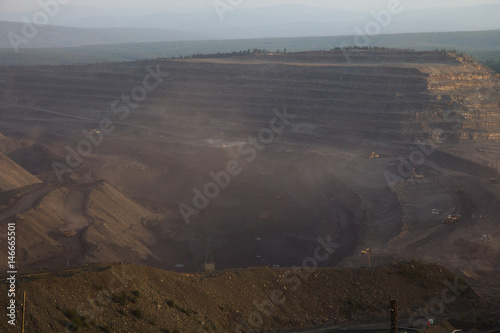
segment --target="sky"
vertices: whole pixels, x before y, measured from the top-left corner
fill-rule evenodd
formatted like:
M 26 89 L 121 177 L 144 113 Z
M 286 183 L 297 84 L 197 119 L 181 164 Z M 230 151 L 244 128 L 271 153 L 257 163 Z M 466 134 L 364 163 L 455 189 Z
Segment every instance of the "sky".
M 54 1 L 69 2 L 70 5 L 79 6 L 92 6 L 104 8 L 146 8 L 150 7 L 161 8 L 167 8 L 172 6 L 195 7 L 208 7 L 212 6 L 216 0 L 144 0 L 139 1 L 135 0 L 34 0 L 0 0 L 0 11 L 7 12 L 26 10 L 36 10 L 40 8 L 39 1 L 46 2 Z M 368 10 L 374 7 L 378 7 L 392 0 L 217 0 L 226 3 L 242 3 L 237 6 L 246 7 L 255 7 L 285 4 L 301 4 L 310 6 L 334 8 Z M 470 6 L 484 4 L 500 4 L 500 0 L 420 0 L 416 1 L 412 0 L 399 0 L 407 9 L 416 8 L 443 7 Z

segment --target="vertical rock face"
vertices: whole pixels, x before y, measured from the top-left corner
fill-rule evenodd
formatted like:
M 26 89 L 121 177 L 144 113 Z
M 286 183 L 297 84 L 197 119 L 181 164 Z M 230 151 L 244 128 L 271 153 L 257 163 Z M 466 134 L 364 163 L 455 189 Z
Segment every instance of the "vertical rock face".
M 488 68 L 467 57 L 454 57 L 458 59 L 458 64 L 451 66 L 424 66 L 420 70 L 428 75 L 428 91 L 436 99 L 437 115 L 442 116 L 443 122 L 433 122 L 434 126 L 441 126 L 442 130 L 453 136 L 459 141 L 474 140 L 500 142 L 500 76 Z M 428 125 L 432 125 L 432 110 L 428 110 Z
M 331 139 L 334 143 L 364 140 L 404 140 L 414 136 L 429 137 L 433 130 L 441 130 L 456 141 L 471 140 L 499 140 L 499 78 L 492 71 L 469 58 L 441 52 L 418 52 L 399 50 L 375 50 L 371 51 L 356 51 L 346 56 L 342 51 L 315 52 L 232 58 L 227 60 L 207 59 L 182 61 L 160 60 L 155 63 L 168 77 L 140 103 L 136 103 L 127 121 L 177 135 L 189 133 L 188 137 L 207 137 L 224 127 L 228 135 L 236 135 L 245 130 L 251 131 L 257 126 L 265 125 L 273 107 L 286 105 L 299 115 L 300 127 L 292 134 Z M 6 102 L 40 109 L 18 109 L 11 105 L 11 111 L 2 110 L 9 119 L 16 119 L 36 111 L 49 132 L 61 132 L 61 126 L 56 120 L 58 115 L 45 113 L 39 108 L 47 108 L 55 112 L 92 119 L 117 118 L 111 113 L 110 103 L 142 81 L 152 63 L 144 62 L 57 67 L 41 66 L 34 68 L 0 68 L 0 77 L 7 78 L 0 81 L 0 98 Z

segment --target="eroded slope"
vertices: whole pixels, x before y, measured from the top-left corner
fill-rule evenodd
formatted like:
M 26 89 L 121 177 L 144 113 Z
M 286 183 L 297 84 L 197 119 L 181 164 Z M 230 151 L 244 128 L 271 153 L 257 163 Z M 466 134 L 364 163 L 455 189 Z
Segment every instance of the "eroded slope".
M 69 147 L 75 150 L 90 132 L 99 143 L 63 178 L 68 182 L 88 183 L 103 178 L 121 192 L 162 215 L 161 219 L 147 224 L 159 241 L 152 242 L 147 234 L 130 229 L 130 234 L 141 239 L 136 258 L 144 258 L 150 251 L 164 260 L 160 265 L 172 269 L 179 265 L 195 271 L 205 259 L 206 239 L 210 237 L 217 267 L 263 265 L 294 265 L 313 253 L 318 237 L 329 237 L 341 246 L 324 264 L 366 265 L 366 257 L 359 257 L 360 250 L 372 247 L 375 264 L 390 262 L 396 257 L 418 257 L 472 269 L 491 269 L 498 265 L 500 188 L 493 179 L 498 178 L 499 88 L 497 75 L 469 59 L 444 52 L 420 52 L 393 50 L 359 50 L 350 54 L 348 63 L 342 51 L 313 52 L 221 59 L 158 60 L 127 63 L 72 66 L 9 67 L 0 69 L 1 118 L 0 129 L 12 136 L 38 142 L 39 163 L 26 159 L 20 149 L 12 153 L 30 171 L 38 169 L 45 182 L 59 182 L 50 165 L 54 160 L 65 164 Z M 178 208 L 180 203 L 193 204 L 194 188 L 201 189 L 212 180 L 209 173 L 224 170 L 231 159 L 240 162 L 243 171 L 186 225 Z M 293 120 L 248 162 L 249 155 L 240 153 L 239 147 L 252 141 L 285 106 Z M 112 108 L 113 102 L 118 99 L 118 106 L 128 105 L 126 99 L 151 71 L 161 74 L 160 84 L 142 100 L 130 102 L 128 117 Z M 96 224 L 89 234 L 95 245 L 114 237 L 104 224 Z M 106 118 L 113 120 L 114 130 L 99 140 L 100 121 Z M 465 217 L 456 225 L 442 225 L 441 221 L 450 213 L 460 213 Z M 127 218 L 102 206 L 95 212 L 97 219 L 110 213 L 115 221 Z M 102 244 L 111 261 L 117 258 L 117 248 Z M 414 164 L 404 169 L 400 165 L 411 158 Z M 386 179 L 388 172 L 396 177 L 395 185 Z M 413 167 L 422 178 L 412 178 Z M 129 224 L 116 222 L 121 231 Z M 106 236 L 93 236 L 94 228 Z M 423 160 L 414 158 L 419 149 Z M 369 159 L 373 151 L 379 158 Z M 423 146 L 415 140 L 426 140 Z

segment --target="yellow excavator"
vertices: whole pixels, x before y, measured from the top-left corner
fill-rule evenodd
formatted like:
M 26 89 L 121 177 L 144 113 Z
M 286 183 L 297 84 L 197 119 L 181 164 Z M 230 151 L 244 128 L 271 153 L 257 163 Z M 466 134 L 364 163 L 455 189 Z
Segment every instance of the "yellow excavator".
M 452 224 L 458 221 L 461 217 L 461 215 L 457 214 L 452 214 L 450 215 L 441 222 L 444 224 Z
M 372 153 L 369 158 L 372 159 L 377 159 L 381 157 L 377 154 L 374 153 L 376 152 L 372 152 Z
M 413 167 L 413 172 L 411 176 L 412 179 L 424 179 L 425 177 L 424 175 L 420 174 L 416 174 L 415 170 Z

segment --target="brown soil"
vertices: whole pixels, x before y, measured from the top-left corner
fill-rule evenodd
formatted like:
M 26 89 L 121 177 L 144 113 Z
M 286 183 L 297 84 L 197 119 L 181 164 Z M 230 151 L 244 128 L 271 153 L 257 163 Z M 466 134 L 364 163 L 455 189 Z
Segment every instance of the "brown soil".
M 238 326 L 243 332 L 258 331 L 281 331 L 292 328 L 332 325 L 344 325 L 355 322 L 369 324 L 390 323 L 388 307 L 389 299 L 397 299 L 399 303 L 399 316 L 403 324 L 415 310 L 424 307 L 435 298 L 439 299 L 446 286 L 443 281 L 448 280 L 453 281 L 455 274 L 439 266 L 414 262 L 394 264 L 386 267 L 367 269 L 341 269 L 329 268 L 310 270 L 256 268 L 208 273 L 180 274 L 157 269 L 126 264 L 116 264 L 109 267 L 103 265 L 80 267 L 77 271 L 36 276 L 36 272 L 18 285 L 18 294 L 26 293 L 27 301 L 26 326 L 27 332 L 62 332 L 65 323 L 78 317 L 86 317 L 79 326 L 81 332 L 96 332 L 100 327 L 108 327 L 113 332 L 158 332 L 163 328 L 173 333 L 176 328 L 181 332 L 238 332 Z M 446 307 L 443 318 L 470 312 L 473 308 L 478 311 L 489 305 L 468 288 L 460 293 L 460 297 Z M 2 321 L 2 331 L 14 332 Z M 1 284 L 0 292 L 6 292 L 6 284 Z M 1 306 L 5 307 L 5 301 L 2 297 Z
M 4 154 L 0 153 L 0 191 L 9 191 L 35 184 L 42 182 L 34 176 L 30 174 L 25 170 L 17 164 L 7 157 Z

